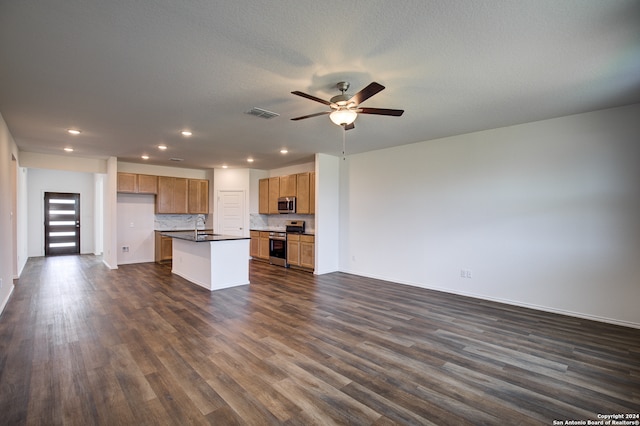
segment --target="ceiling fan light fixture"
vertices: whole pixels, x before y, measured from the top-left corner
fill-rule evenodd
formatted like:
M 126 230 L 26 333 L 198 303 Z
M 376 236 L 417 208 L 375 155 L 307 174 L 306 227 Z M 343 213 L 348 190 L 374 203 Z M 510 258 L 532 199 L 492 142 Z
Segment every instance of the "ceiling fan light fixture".
M 330 113 L 329 117 L 334 124 L 341 126 L 345 125 L 349 125 L 353 123 L 357 117 L 357 112 L 353 110 L 349 109 L 339 109 Z

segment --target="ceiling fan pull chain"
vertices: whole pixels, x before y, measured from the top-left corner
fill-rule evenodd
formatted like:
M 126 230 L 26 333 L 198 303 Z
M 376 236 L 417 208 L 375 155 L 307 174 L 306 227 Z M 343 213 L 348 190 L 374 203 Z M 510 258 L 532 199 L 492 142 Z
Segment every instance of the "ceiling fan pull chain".
M 346 160 L 345 151 L 346 153 L 346 125 L 342 125 L 343 130 L 342 135 L 343 133 L 343 148 L 342 152 L 343 156 L 343 161 Z

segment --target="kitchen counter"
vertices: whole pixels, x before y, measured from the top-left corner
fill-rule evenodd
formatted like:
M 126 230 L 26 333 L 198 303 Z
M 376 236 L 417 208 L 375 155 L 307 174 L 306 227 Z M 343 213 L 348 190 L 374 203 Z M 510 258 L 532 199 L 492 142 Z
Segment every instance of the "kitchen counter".
M 198 234 L 196 238 L 195 231 L 165 231 L 160 234 L 173 238 L 196 242 L 230 241 L 235 240 L 251 239 L 249 237 L 231 236 L 232 235 L 216 234 L 211 232 L 205 231 L 198 231 Z
M 162 235 L 172 238 L 172 272 L 190 281 L 211 291 L 240 285 L 249 284 L 249 252 L 250 238 L 208 233 L 199 234 L 197 238 L 194 231 L 162 232 Z
M 286 232 L 284 228 L 273 228 L 265 227 L 263 228 L 251 228 L 250 231 L 269 232 Z M 315 231 L 306 231 L 303 233 L 297 233 L 295 234 L 306 235 L 315 235 Z

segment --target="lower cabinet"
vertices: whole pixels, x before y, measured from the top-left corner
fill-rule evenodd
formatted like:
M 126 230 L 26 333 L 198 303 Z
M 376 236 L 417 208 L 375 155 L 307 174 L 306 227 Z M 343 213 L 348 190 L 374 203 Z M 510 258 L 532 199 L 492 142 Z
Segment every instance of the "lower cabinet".
M 312 235 L 304 235 L 288 234 L 287 239 L 287 262 L 290 266 L 313 270 L 315 266 L 315 237 Z
M 265 260 L 269 260 L 269 232 L 257 231 L 250 231 L 250 256 L 257 259 Z
M 155 231 L 155 262 L 160 263 L 172 260 L 172 238 L 162 235 L 160 231 Z

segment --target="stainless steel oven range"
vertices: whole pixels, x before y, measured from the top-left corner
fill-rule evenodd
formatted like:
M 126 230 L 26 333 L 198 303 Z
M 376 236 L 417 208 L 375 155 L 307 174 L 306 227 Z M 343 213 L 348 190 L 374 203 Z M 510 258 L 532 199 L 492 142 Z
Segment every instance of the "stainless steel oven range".
M 287 258 L 287 234 L 292 233 L 304 233 L 305 229 L 305 222 L 301 220 L 290 220 L 285 222 L 285 232 L 279 232 L 275 231 L 269 232 L 269 262 L 272 264 L 288 267 Z
M 269 232 L 269 263 L 287 267 L 286 260 L 286 232 Z

